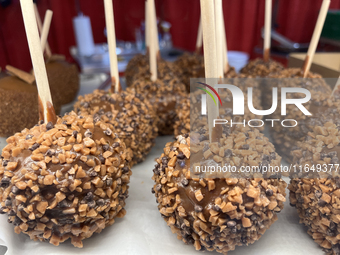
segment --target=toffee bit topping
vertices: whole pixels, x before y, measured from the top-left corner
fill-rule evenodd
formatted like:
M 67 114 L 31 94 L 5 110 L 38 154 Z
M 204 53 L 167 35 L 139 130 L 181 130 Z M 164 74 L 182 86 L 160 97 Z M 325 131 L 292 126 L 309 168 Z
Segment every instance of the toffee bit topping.
M 93 119 L 90 115 L 79 116 L 72 112 L 58 119 L 55 125 L 51 123 L 37 125 L 30 130 L 26 129 L 7 139 L 8 144 L 3 150 L 0 162 L 4 170 L 0 172 L 0 214 L 7 214 L 9 222 L 14 224 L 16 233 L 26 233 L 32 240 L 47 241 L 56 246 L 70 238 L 72 244 L 76 247 L 82 247 L 82 240 L 114 223 L 115 217 L 123 217 L 125 213 L 125 200 L 128 196 L 128 185 L 131 173 L 127 160 L 127 151 L 124 143 L 117 137 L 106 137 L 103 133 L 109 125 L 105 119 L 101 120 L 95 125 Z M 104 158 L 102 148 L 108 148 Z M 110 151 L 112 144 L 115 144 L 115 149 Z M 96 139 L 91 137 L 96 133 Z
M 247 245 L 259 239 L 264 232 L 276 219 L 276 214 L 282 210 L 285 200 L 285 192 L 286 184 L 282 179 L 246 178 L 208 178 L 200 173 L 190 172 L 190 167 L 185 167 L 185 163 L 190 161 L 190 156 L 197 153 L 203 160 L 208 159 L 217 162 L 225 161 L 236 166 L 245 165 L 260 165 L 263 161 L 264 152 L 271 156 L 271 163 L 276 166 L 280 165 L 280 157 L 273 158 L 271 153 L 274 152 L 274 146 L 265 138 L 260 143 L 256 136 L 265 137 L 258 131 L 248 131 L 242 129 L 242 133 L 237 130 L 229 133 L 218 142 L 212 144 L 205 140 L 200 142 L 196 132 L 190 137 L 182 135 L 177 136 L 177 140 L 166 145 L 153 170 L 154 187 L 152 191 L 155 195 L 160 214 L 178 237 L 186 243 L 191 243 L 198 249 L 216 250 L 225 253 L 230 250 L 234 250 L 236 245 Z M 325 196 L 321 199 L 330 199 Z
M 77 109 L 83 116 L 91 115 L 93 116 L 95 125 L 102 127 L 104 134 L 110 137 L 121 138 L 128 149 L 127 158 L 130 166 L 143 161 L 151 149 L 154 144 L 154 140 L 157 135 L 158 131 L 157 127 L 158 119 L 153 108 L 148 100 L 141 97 L 136 97 L 136 91 L 132 89 L 128 91 L 124 91 L 120 93 L 108 93 L 102 90 L 96 90 L 92 93 L 84 96 L 79 96 L 79 101 L 75 104 L 74 109 Z M 84 103 L 89 103 L 88 107 L 84 108 Z M 98 102 L 102 102 L 100 107 L 98 106 Z M 99 123 L 105 121 L 105 125 Z M 105 142 L 101 142 L 101 144 L 105 144 Z

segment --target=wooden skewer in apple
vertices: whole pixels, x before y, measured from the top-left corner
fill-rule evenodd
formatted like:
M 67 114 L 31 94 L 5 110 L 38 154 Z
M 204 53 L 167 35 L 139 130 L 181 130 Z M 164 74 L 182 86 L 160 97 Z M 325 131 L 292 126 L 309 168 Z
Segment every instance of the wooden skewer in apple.
M 47 47 L 47 38 L 52 18 L 53 12 L 49 10 L 47 10 L 45 16 L 44 22 L 41 29 L 41 46 L 44 52 L 45 47 L 46 49 Z M 33 84 L 35 81 L 35 76 L 31 74 L 14 67 L 7 64 L 6 69 L 9 74 L 13 75 L 30 84 Z M 36 6 L 34 3 L 35 11 L 37 11 Z
M 340 77 L 339 77 L 334 87 L 332 92 L 332 96 L 334 96 L 336 94 L 340 95 Z
M 276 79 L 268 79 L 270 83 L 263 92 L 263 104 L 269 104 L 264 106 L 264 109 L 270 109 L 273 101 L 272 96 L 272 88 L 277 87 L 279 92 L 281 88 L 289 89 L 290 88 L 300 87 L 309 91 L 310 95 L 310 99 L 303 105 L 313 116 L 309 116 L 296 108 L 295 105 L 288 105 L 285 115 L 281 115 L 281 111 L 275 111 L 270 118 L 274 119 L 279 119 L 282 121 L 285 119 L 291 119 L 297 121 L 298 125 L 290 128 L 290 132 L 285 132 L 288 130 L 281 125 L 277 125 L 271 130 L 274 143 L 280 148 L 281 154 L 288 162 L 292 162 L 293 158 L 291 151 L 292 146 L 295 146 L 297 142 L 304 140 L 308 132 L 311 132 L 314 128 L 313 122 L 309 121 L 311 117 L 319 116 L 325 114 L 329 107 L 324 105 L 331 97 L 332 91 L 329 85 L 324 80 L 321 75 L 310 72 L 310 69 L 325 19 L 330 4 L 330 0 L 323 0 L 318 19 L 315 28 L 312 39 L 304 64 L 302 68 L 288 68 L 269 76 Z M 299 94 L 293 93 L 289 93 L 289 98 L 294 98 L 299 97 Z M 278 102 L 281 102 L 281 93 L 278 97 Z M 320 112 L 320 109 L 325 110 Z
M 196 44 L 196 51 L 195 49 L 196 54 L 201 54 L 203 42 L 203 37 L 202 26 L 202 22 L 200 17 L 199 23 L 197 35 Z
M 204 59 L 205 73 L 206 83 L 213 87 L 215 85 L 212 79 L 216 79 L 218 76 L 217 58 L 216 45 L 216 35 L 215 16 L 214 3 L 210 1 L 204 0 L 200 0 L 201 6 L 201 13 L 203 36 Z M 219 112 L 219 106 L 214 104 L 214 100 L 209 96 L 207 96 L 208 123 L 209 132 L 209 136 L 210 142 L 215 140 L 213 136 L 214 119 L 217 119 Z M 215 101 L 218 100 L 214 93 Z
M 56 106 L 60 105 L 60 106 L 71 103 L 76 97 L 80 87 L 79 74 L 77 66 L 75 64 L 69 63 L 63 55 L 52 54 L 48 41 L 48 36 L 52 19 L 53 12 L 51 10 L 47 10 L 45 14 L 44 22 L 45 23 L 41 24 L 41 19 L 36 5 L 34 5 L 35 12 L 36 22 L 40 31 L 41 37 L 41 45 L 42 49 L 46 54 L 46 68 L 52 94 L 53 100 Z
M 229 66 L 228 55 L 227 39 L 226 35 L 225 24 L 223 10 L 222 13 L 222 29 L 223 37 L 222 35 L 223 43 L 223 62 L 224 74 L 227 74 L 230 68 Z M 221 6 L 222 10 L 224 9 Z
M 306 78 L 310 70 L 312 63 L 321 34 L 324 24 L 329 8 L 330 4 L 330 0 L 324 0 L 321 7 L 317 21 L 313 34 L 304 63 L 303 68 L 302 66 L 303 77 Z
M 263 54 L 263 58 L 258 58 L 249 62 L 243 69 L 242 67 L 241 73 L 253 77 L 266 77 L 271 74 L 278 72 L 284 69 L 283 65 L 278 62 L 273 60 L 270 58 L 271 38 L 271 34 L 272 12 L 272 0 L 265 0 L 265 14 L 264 35 Z
M 83 247 L 82 240 L 88 238 L 96 232 L 101 232 L 105 227 L 113 224 L 116 217 L 122 218 L 126 213 L 124 209 L 127 187 L 131 173 L 126 157 L 126 146 L 112 131 L 107 128 L 105 119 L 96 121 L 89 116 L 80 116 L 73 112 L 57 118 L 53 112 L 53 108 L 39 35 L 34 15 L 33 0 L 20 0 L 23 18 L 32 61 L 35 72 L 37 86 L 39 91 L 43 121 L 31 128 L 27 128 L 6 139 L 7 145 L 3 148 L 0 160 L 0 165 L 7 167 L 0 175 L 1 197 L 0 214 L 7 214 L 9 223 L 13 223 L 15 232 L 28 235 L 32 240 L 48 242 L 56 246 L 69 239 L 74 246 L 79 248 Z M 101 191 L 106 196 L 94 197 L 90 191 L 91 185 L 96 179 L 106 184 L 100 189 L 92 189 L 94 193 Z M 114 166 L 119 175 L 103 172 L 91 174 L 95 166 L 100 169 L 112 167 L 112 161 L 119 162 Z M 61 215 L 78 215 L 83 212 L 81 217 L 69 217 L 67 221 L 55 220 L 55 215 L 50 215 L 50 209 Z M 32 209 L 23 215 L 18 202 L 14 197 L 21 197 L 21 202 L 26 201 L 25 206 Z M 97 213 L 93 208 L 96 204 L 105 205 L 107 210 L 101 212 L 101 217 L 96 217 Z M 73 193 L 70 206 L 61 203 L 71 191 Z M 85 195 L 92 196 L 88 203 L 94 206 L 89 206 L 81 202 Z M 75 233 L 72 229 L 66 227 L 72 225 L 83 226 Z M 62 172 L 65 166 L 75 172 L 71 174 Z M 30 227 L 22 228 L 18 226 L 30 221 Z M 64 230 L 57 234 L 50 229 L 62 228 Z M 115 193 L 121 194 L 118 198 L 110 195 Z M 85 164 L 80 165 L 80 157 Z M 67 180 L 68 183 L 62 183 L 62 179 Z M 51 193 L 56 194 L 51 200 Z M 39 196 L 39 202 L 35 201 Z M 114 184 L 119 181 L 119 185 Z M 89 188 L 84 188 L 86 184 Z
M 195 50 L 193 54 L 186 52 L 181 55 L 174 63 L 176 70 L 178 70 L 179 76 L 182 82 L 186 86 L 188 93 L 190 90 L 190 79 L 195 78 L 204 77 L 204 59 L 202 53 L 203 39 L 202 24 L 202 20 L 200 16 L 198 25 L 197 36 Z
M 34 11 L 36 20 L 38 27 L 40 33 L 42 33 L 43 29 L 43 27 L 39 12 L 36 4 L 34 2 Z M 46 42 L 46 49 L 45 47 L 47 57 L 50 58 L 52 55 L 52 53 L 49 45 L 47 41 Z
M 272 15 L 272 0 L 266 0 L 265 3 L 265 18 L 264 35 L 263 54 L 263 58 L 265 62 L 268 62 L 270 59 L 271 40 L 271 33 Z
M 48 81 L 45 64 L 41 47 L 40 39 L 35 19 L 34 12 L 34 8 L 32 2 L 24 0 L 20 0 L 22 12 L 30 53 L 34 71 L 39 95 L 39 109 L 40 119 L 46 123 L 50 122 L 55 123 L 56 121 L 56 115 L 54 110 Z
M 157 79 L 158 74 L 157 69 L 157 55 L 159 52 L 159 47 L 157 35 L 157 27 L 156 23 L 157 23 L 156 19 L 155 12 L 154 0 L 148 0 L 148 13 L 150 13 L 149 21 L 150 21 L 148 25 L 149 25 L 148 29 L 150 30 L 149 37 L 150 35 L 149 41 L 150 45 L 149 50 L 149 63 L 150 67 L 151 81 L 156 81 Z
M 51 10 L 47 10 L 45 14 L 45 16 L 43 26 L 41 32 L 41 47 L 44 52 L 45 49 L 47 53 L 48 51 L 50 55 L 51 54 L 47 40 L 49 32 L 52 19 L 53 13 Z M 53 56 L 51 55 L 47 56 L 49 57 Z
M 217 77 L 223 80 L 224 76 L 224 72 L 223 63 L 224 62 L 223 55 L 223 48 L 224 44 L 223 35 L 224 35 L 222 31 L 223 29 L 222 21 L 223 17 L 222 10 L 222 0 L 214 0 L 215 21 L 215 25 L 216 31 L 215 29 L 216 41 L 216 51 L 217 71 Z
M 39 119 L 43 119 L 46 121 L 55 121 L 54 106 L 50 100 L 47 89 L 41 87 L 42 82 L 44 86 L 49 86 L 48 83 L 44 84 L 44 78 L 40 78 L 38 85 L 39 90 L 37 91 L 36 79 L 35 76 L 12 66 L 6 65 L 6 71 L 11 75 L 0 78 L 0 91 L 1 99 L 0 110 L 1 108 L 0 118 L 3 120 L 0 126 L 0 136 L 9 136 L 26 128 L 30 128 L 37 124 Z M 43 26 L 44 34 L 48 34 L 48 25 L 45 21 Z M 40 42 L 31 49 L 33 55 L 38 45 L 42 56 Z M 43 75 L 45 66 L 42 67 L 38 66 L 38 74 Z M 32 44 L 32 32 L 28 32 L 28 39 L 31 46 Z M 25 18 L 26 25 L 36 27 L 35 21 L 32 25 Z M 60 109 L 60 105 L 55 105 L 58 113 Z M 38 57 L 32 57 L 36 63 Z M 27 16 L 25 11 L 25 17 Z
M 112 0 L 104 0 L 105 12 L 106 27 L 108 44 L 109 51 L 110 65 L 110 72 L 112 84 L 111 87 L 111 92 L 116 93 L 120 92 L 121 91 L 121 87 L 119 78 L 118 63 L 116 51 L 116 39 L 115 28 L 114 17 Z
M 80 114 L 94 116 L 95 120 L 103 119 L 108 121 L 107 128 L 118 135 L 126 145 L 127 151 L 127 159 L 131 166 L 144 160 L 154 144 L 154 140 L 157 135 L 157 118 L 152 107 L 142 94 L 130 88 L 122 92 L 119 80 L 118 63 L 116 51 L 116 41 L 114 17 L 113 0 L 104 0 L 105 14 L 110 61 L 110 75 L 112 83 L 110 91 L 100 90 L 95 90 L 93 93 L 78 97 L 78 101 L 74 104 L 74 110 Z
M 143 94 L 154 108 L 159 118 L 158 125 L 159 133 L 163 135 L 171 135 L 174 131 L 174 124 L 176 116 L 175 108 L 180 99 L 178 98 L 186 95 L 186 90 L 185 86 L 174 73 L 169 63 L 157 60 L 159 56 L 159 51 L 157 31 L 157 22 L 155 12 L 154 0 L 147 0 L 147 6 L 148 10 L 147 13 L 151 15 L 148 19 L 148 26 L 146 29 L 150 29 L 149 48 L 149 64 L 142 74 L 140 76 L 136 76 L 131 86 L 137 93 Z

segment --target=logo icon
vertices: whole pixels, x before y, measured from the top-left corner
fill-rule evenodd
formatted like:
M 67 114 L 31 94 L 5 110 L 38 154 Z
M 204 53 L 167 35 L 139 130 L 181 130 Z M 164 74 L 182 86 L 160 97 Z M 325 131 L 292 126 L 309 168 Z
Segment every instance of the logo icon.
M 222 106 L 222 102 L 220 97 L 216 90 L 211 86 L 207 84 L 200 82 L 196 82 L 199 84 L 203 85 L 208 88 L 215 93 L 217 97 L 219 100 L 221 106 Z M 217 103 L 213 95 L 212 94 L 212 93 L 205 89 L 200 87 L 196 87 L 199 89 L 207 93 L 213 100 L 216 106 L 217 106 Z

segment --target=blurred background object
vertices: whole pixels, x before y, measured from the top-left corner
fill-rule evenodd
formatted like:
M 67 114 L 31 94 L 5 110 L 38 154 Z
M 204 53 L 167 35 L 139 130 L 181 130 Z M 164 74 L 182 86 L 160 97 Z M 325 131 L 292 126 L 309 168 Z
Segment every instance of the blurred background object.
M 6 7 L 10 5 L 11 4 L 11 0 L 0 0 L 0 4 L 2 7 Z
M 327 43 L 335 47 L 339 48 L 340 46 L 340 10 L 330 10 L 327 16 L 322 34 L 321 42 L 327 44 Z
M 2 255 L 6 253 L 7 251 L 7 247 L 5 246 L 0 245 L 0 255 Z
M 80 54 L 84 56 L 90 56 L 94 54 L 95 48 L 92 31 L 90 18 L 88 16 L 84 16 L 81 12 L 73 20 L 73 26 L 75 34 L 76 42 L 77 47 Z
M 82 13 L 80 4 L 79 0 L 75 0 L 75 7 L 78 14 L 77 16 L 73 18 L 73 26 L 77 47 L 78 51 L 80 55 L 85 56 L 90 56 L 94 54 L 95 48 L 90 18 Z
M 340 53 L 328 53 L 322 52 L 324 53 L 316 53 L 313 59 L 313 63 L 311 67 L 311 71 L 320 74 L 324 77 L 331 78 L 338 78 L 340 75 Z M 289 56 L 288 63 L 288 67 L 295 67 L 297 68 L 302 66 L 306 55 L 305 53 L 291 53 Z
M 84 71 L 85 66 L 90 63 L 98 72 L 107 65 L 106 46 L 104 10 L 103 1 L 79 0 L 82 13 L 89 18 L 92 28 L 93 40 L 95 44 L 93 52 L 90 56 L 80 54 L 76 47 L 76 39 L 72 23 L 74 18 L 78 16 L 79 10 L 74 1 L 66 0 L 36 0 L 41 16 L 49 7 L 54 13 L 49 38 L 49 42 L 53 52 L 65 55 L 69 61 L 77 61 Z M 273 25 L 273 38 L 272 57 L 286 65 L 290 50 L 285 49 L 283 42 L 290 43 L 300 46 L 303 52 L 310 40 L 322 0 L 273 0 Z M 194 51 L 198 24 L 200 15 L 198 0 L 155 0 L 157 12 L 160 43 L 163 57 L 174 58 L 184 50 Z M 223 7 L 229 51 L 239 51 L 248 54 L 251 59 L 262 54 L 262 39 L 261 32 L 264 22 L 264 0 L 223 0 Z M 0 0 L 0 67 L 4 68 L 7 63 L 27 71 L 31 69 L 27 43 L 18 0 Z M 116 31 L 118 41 L 118 49 L 122 63 L 120 71 L 124 70 L 124 65 L 135 53 L 144 51 L 144 0 L 114 0 Z M 326 21 L 325 30 L 319 46 L 319 51 L 340 51 L 339 30 L 339 12 L 334 10 L 340 9 L 340 0 L 332 0 L 330 14 Z M 278 36 L 286 41 L 277 42 Z M 335 38 L 329 34 L 336 34 Z

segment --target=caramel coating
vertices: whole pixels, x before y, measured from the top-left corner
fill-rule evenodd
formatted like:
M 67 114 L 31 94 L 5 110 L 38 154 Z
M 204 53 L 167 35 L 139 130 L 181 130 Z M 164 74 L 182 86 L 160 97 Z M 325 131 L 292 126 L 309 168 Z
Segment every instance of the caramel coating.
M 176 116 L 176 105 L 180 102 L 181 98 L 186 95 L 186 90 L 185 85 L 181 83 L 177 77 L 173 76 L 171 72 L 166 72 L 162 79 L 158 79 L 154 82 L 147 78 L 142 78 L 135 80 L 132 86 L 136 92 L 145 96 L 145 97 L 155 109 L 156 113 L 159 118 L 158 125 L 159 134 L 164 135 L 169 135 L 173 134 L 174 130 L 174 124 Z
M 125 74 L 126 82 L 127 87 L 131 86 L 133 82 L 134 78 L 134 77 L 138 72 L 139 74 L 139 69 L 149 64 L 147 56 L 140 54 L 138 54 L 134 56 L 128 63 L 124 73 Z
M 176 116 L 174 126 L 174 135 L 176 136 L 185 134 L 190 133 L 191 121 L 190 116 L 191 118 L 190 109 L 190 95 L 182 98 L 176 108 Z
M 113 224 L 116 217 L 123 217 L 125 213 L 125 200 L 128 195 L 128 185 L 131 173 L 126 160 L 126 146 L 110 129 L 108 124 L 99 120 L 95 123 L 91 116 L 83 117 L 72 112 L 59 119 L 55 125 L 50 122 L 46 124 L 37 125 L 31 129 L 25 129 L 7 139 L 7 146 L 3 149 L 0 161 L 0 213 L 7 213 L 9 222 L 14 224 L 16 233 L 25 233 L 32 239 L 36 241 L 47 241 L 56 246 L 70 238 L 72 243 L 76 247 L 83 247 L 82 240 L 102 231 L 106 227 Z
M 188 92 L 190 92 L 190 78 L 201 78 L 205 77 L 204 70 L 204 59 L 203 55 L 185 53 L 179 57 L 174 63 L 175 67 L 177 68 L 179 72 L 179 76 L 182 82 L 186 87 Z
M 38 93 L 36 85 L 29 84 L 18 78 L 14 76 L 5 76 L 0 79 L 0 117 L 1 121 L 0 126 L 0 137 L 7 137 L 19 132 L 26 127 L 30 128 L 34 126 L 38 122 L 39 118 L 38 103 Z M 55 104 L 55 109 L 58 114 L 60 110 L 60 105 Z
M 281 107 L 279 104 L 277 110 L 272 114 L 271 118 L 280 120 L 287 119 L 295 119 L 298 123 L 297 127 L 286 128 L 281 125 L 276 123 L 273 128 L 270 128 L 270 132 L 279 154 L 285 158 L 288 162 L 292 163 L 291 150 L 296 148 L 297 142 L 303 140 L 308 132 L 313 130 L 314 124 L 312 120 L 318 119 L 328 107 L 332 104 L 330 101 L 331 89 L 329 85 L 324 82 L 320 75 L 312 73 L 309 73 L 308 78 L 302 79 L 301 69 L 295 68 L 290 69 L 286 69 L 279 73 L 271 75 L 272 78 L 276 78 L 272 84 L 274 87 L 278 87 L 278 91 L 283 87 L 297 87 L 304 88 L 310 91 L 311 95 L 311 100 L 308 102 L 303 104 L 306 109 L 311 112 L 314 116 L 312 117 L 304 115 L 294 104 L 287 105 L 287 116 L 281 116 Z M 306 96 L 296 93 L 294 94 L 287 94 L 287 98 L 298 98 Z M 272 100 L 271 96 L 265 100 L 270 103 Z M 281 95 L 279 92 L 278 101 L 279 103 L 281 100 Z M 293 125 L 293 122 L 287 122 L 286 125 L 290 124 Z M 282 78 L 290 78 L 288 79 L 280 79 Z
M 331 119 L 332 115 L 324 119 L 318 120 L 314 122 L 314 127 L 311 132 L 308 132 L 308 134 L 303 141 L 297 143 L 297 149 L 292 151 L 291 153 L 293 157 L 293 163 L 298 166 L 305 166 L 306 164 L 310 166 L 320 164 L 339 164 L 340 162 L 338 157 L 340 152 L 340 145 L 339 147 L 340 139 L 340 134 L 339 130 L 340 126 L 340 122 L 339 118 Z M 328 177 L 337 176 L 339 172 L 333 171 L 330 175 L 330 172 L 318 171 L 307 171 L 302 173 L 292 173 L 291 177 L 309 177 L 312 175 L 319 177 Z M 336 116 L 339 116 L 339 112 L 335 112 Z
M 284 69 L 283 65 L 278 62 L 273 60 L 268 60 L 270 61 L 266 62 L 261 58 L 257 58 L 257 59 L 250 61 L 243 69 L 242 67 L 241 73 L 252 76 L 253 77 L 267 77 L 269 74 L 279 72 Z
M 131 87 L 133 85 L 134 81 L 141 78 L 150 79 L 151 75 L 150 72 L 149 57 L 144 55 L 138 54 L 130 60 L 127 66 L 125 71 L 126 83 L 127 87 Z M 162 59 L 157 59 L 157 77 L 160 79 L 164 78 L 168 73 L 170 73 L 176 76 L 178 76 L 178 69 L 176 69 L 173 63 L 165 61 Z
M 140 94 L 136 93 L 134 89 L 129 89 L 118 94 L 114 93 L 109 93 L 102 90 L 96 90 L 92 93 L 84 96 L 80 96 L 74 107 L 75 111 L 81 114 L 92 114 L 96 120 L 101 119 L 111 124 L 110 127 L 126 145 L 129 155 L 131 166 L 144 161 L 146 157 L 155 143 L 155 139 L 158 133 L 157 125 L 158 119 L 156 116 L 154 111 L 148 101 Z
M 185 53 L 184 53 L 173 63 L 174 67 L 177 72 L 176 72 L 181 80 L 181 81 L 186 87 L 188 92 L 190 92 L 190 78 L 204 78 L 205 76 L 204 61 L 204 56 L 196 53 L 195 54 Z M 229 77 L 229 78 L 238 76 L 234 68 L 230 66 L 228 72 L 224 74 L 224 77 Z
M 297 208 L 300 219 L 300 223 L 303 223 L 308 229 L 307 233 L 312 236 L 315 242 L 319 244 L 327 254 L 333 254 L 335 255 L 340 253 L 340 241 L 336 237 L 340 234 L 337 226 L 340 222 L 339 216 L 340 212 L 339 197 L 340 199 L 340 184 L 339 173 L 333 170 L 332 174 L 320 172 L 317 179 L 315 171 L 313 174 L 307 172 L 302 174 L 298 174 L 298 178 L 291 179 L 289 187 L 290 193 L 290 203 Z M 339 142 L 340 136 L 339 129 L 340 125 L 327 122 L 321 126 L 315 126 L 314 131 L 309 133 L 308 139 L 303 142 L 299 143 L 299 148 L 291 153 L 294 154 L 294 164 L 298 166 L 303 166 L 308 163 L 310 169 L 314 164 L 315 170 L 317 165 L 332 164 L 339 164 L 339 157 L 340 149 Z
M 46 69 L 50 86 L 52 98 L 53 102 L 58 105 L 62 105 L 70 103 L 74 100 L 78 92 L 80 83 L 79 78 L 78 70 L 75 64 L 71 64 L 64 60 L 56 60 L 52 61 L 46 61 Z
M 201 158 L 203 153 L 214 160 L 219 160 L 214 153 L 219 143 L 199 142 L 193 148 L 193 141 L 197 135 L 193 134 L 191 138 L 187 135 L 177 137 L 176 141 L 167 144 L 154 169 L 153 179 L 155 183 L 153 190 L 157 199 L 159 211 L 167 224 L 180 240 L 187 244 L 192 244 L 198 250 L 216 251 L 224 254 L 238 246 L 247 245 L 257 241 L 277 218 L 276 214 L 282 210 L 285 199 L 285 191 L 286 183 L 281 179 L 245 178 L 204 178 L 190 172 L 190 159 Z M 279 165 L 281 159 L 274 151 L 274 147 L 258 130 L 250 131 L 243 129 L 239 132 L 235 131 L 221 139 L 221 144 L 227 148 L 226 153 L 230 153 L 223 158 L 239 164 L 238 156 L 233 156 L 233 152 L 242 154 L 236 143 L 236 138 L 239 142 L 240 136 L 244 136 L 243 143 L 250 145 L 242 148 L 256 151 L 261 147 L 258 157 L 261 161 L 265 158 L 271 160 L 272 165 Z M 261 142 L 261 146 L 254 147 L 254 138 Z M 208 149 L 204 152 L 204 146 Z M 270 154 L 265 157 L 266 153 Z
M 291 205 L 296 207 L 300 218 L 300 223 L 304 224 L 308 229 L 307 233 L 312 237 L 314 241 L 322 247 L 326 254 L 332 255 L 336 255 L 340 253 L 340 241 L 335 237 L 340 234 L 336 226 L 340 223 L 339 219 L 340 207 L 339 209 L 340 186 L 340 182 L 339 178 L 334 179 L 322 178 L 304 178 L 300 179 L 296 178 L 291 180 L 289 185 L 290 195 L 290 201 Z
M 275 87 L 281 88 L 282 87 L 304 87 L 309 86 L 312 82 L 313 84 L 312 88 L 321 89 L 318 87 L 322 87 L 326 85 L 324 81 L 322 80 L 322 76 L 316 73 L 309 72 L 307 76 L 308 80 L 306 80 L 305 84 L 301 84 L 303 76 L 302 69 L 298 68 L 287 68 L 277 72 L 271 73 L 266 77 L 270 79 L 263 81 L 263 91 L 262 96 L 263 106 L 267 109 L 271 108 L 272 98 L 272 88 Z M 285 80 L 279 80 L 283 78 Z

